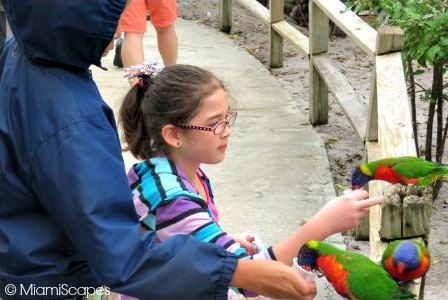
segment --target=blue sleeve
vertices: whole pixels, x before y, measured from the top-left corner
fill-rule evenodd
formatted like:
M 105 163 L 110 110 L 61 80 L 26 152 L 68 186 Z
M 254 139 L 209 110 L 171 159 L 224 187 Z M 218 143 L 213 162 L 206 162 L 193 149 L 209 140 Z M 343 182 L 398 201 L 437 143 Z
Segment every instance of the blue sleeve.
M 201 243 L 186 235 L 173 237 L 160 244 L 156 243 L 154 233 L 142 235 L 138 232 L 139 224 L 134 208 L 115 129 L 102 115 L 95 120 L 82 121 L 69 125 L 48 138 L 38 149 L 32 159 L 33 189 L 51 217 L 66 234 L 77 249 L 108 287 L 117 292 L 144 299 L 227 299 L 227 291 L 237 264 L 237 258 L 223 248 L 213 244 Z

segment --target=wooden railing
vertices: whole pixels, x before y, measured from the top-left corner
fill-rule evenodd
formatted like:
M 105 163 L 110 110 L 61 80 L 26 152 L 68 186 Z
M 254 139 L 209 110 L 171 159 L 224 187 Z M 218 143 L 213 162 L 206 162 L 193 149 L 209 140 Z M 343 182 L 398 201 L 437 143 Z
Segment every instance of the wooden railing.
M 270 26 L 269 35 L 270 46 L 269 63 L 270 67 L 281 67 L 283 63 L 283 41 L 285 40 L 295 47 L 301 54 L 309 58 L 309 119 L 312 125 L 324 124 L 328 122 L 328 92 L 331 92 L 359 137 L 365 142 L 364 161 L 370 161 L 387 157 L 395 157 L 407 155 L 416 156 L 416 152 L 411 121 L 411 116 L 401 55 L 404 42 L 404 34 L 399 27 L 384 27 L 377 31 L 371 27 L 353 12 L 346 9 L 344 4 L 336 0 L 311 0 L 309 4 L 309 38 L 297 30 L 284 19 L 284 0 L 271 0 L 267 9 L 255 0 L 236 0 L 254 15 Z M 329 19 L 344 31 L 346 35 L 374 61 L 369 103 L 365 105 L 346 77 L 328 54 L 329 42 Z M 394 220 L 397 226 L 387 226 L 388 236 L 382 236 L 389 221 L 384 219 L 383 215 L 391 216 L 387 212 L 387 204 L 371 209 L 370 218 L 366 218 L 362 225 L 356 229 L 357 238 L 370 237 L 371 258 L 377 262 L 388 243 L 385 238 L 392 236 L 396 239 L 410 238 L 411 236 L 403 234 L 403 228 L 410 223 L 403 216 L 403 199 Z M 232 24 L 232 0 L 220 0 L 219 9 L 219 27 L 221 31 L 230 32 Z M 430 216 L 427 212 L 428 204 L 430 209 L 430 199 L 427 199 L 423 209 L 415 209 L 421 213 L 415 222 L 422 222 L 414 228 L 425 228 L 417 233 L 420 240 L 428 238 Z M 371 197 L 382 194 L 386 187 L 383 182 L 373 181 L 369 183 L 369 193 Z M 423 277 L 408 288 L 421 299 L 423 296 Z

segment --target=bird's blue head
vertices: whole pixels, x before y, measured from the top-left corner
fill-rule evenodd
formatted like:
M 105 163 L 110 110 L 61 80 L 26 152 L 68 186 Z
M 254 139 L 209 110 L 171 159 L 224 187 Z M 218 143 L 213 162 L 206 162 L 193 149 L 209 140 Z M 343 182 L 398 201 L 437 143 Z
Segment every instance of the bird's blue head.
M 317 268 L 317 262 L 318 254 L 317 250 L 310 247 L 309 243 L 306 243 L 300 250 L 297 257 L 297 261 L 299 265 L 300 266 L 308 270 L 312 270 Z
M 421 254 L 417 245 L 410 241 L 402 241 L 397 247 L 394 252 L 393 257 L 394 265 L 399 265 L 401 264 L 406 268 L 402 271 L 410 271 L 416 269 L 420 266 L 421 262 Z
M 359 166 L 357 166 L 352 173 L 351 183 L 352 187 L 351 186 L 352 190 L 360 189 L 364 187 L 369 181 L 373 179 L 373 177 L 371 176 L 365 175 L 362 171 L 361 167 Z

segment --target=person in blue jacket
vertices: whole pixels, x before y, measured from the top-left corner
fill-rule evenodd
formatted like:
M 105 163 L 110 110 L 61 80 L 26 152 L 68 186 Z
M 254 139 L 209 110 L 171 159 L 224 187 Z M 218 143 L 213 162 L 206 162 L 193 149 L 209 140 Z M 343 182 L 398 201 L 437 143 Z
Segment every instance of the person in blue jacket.
M 0 298 L 5 299 L 75 299 L 104 285 L 102 292 L 106 294 L 111 290 L 142 299 L 171 300 L 226 299 L 229 285 L 276 298 L 301 299 L 307 295 L 315 295 L 315 286 L 304 282 L 290 267 L 274 261 L 238 261 L 235 255 L 216 245 L 198 242 L 188 235 L 175 236 L 159 244 L 153 232 L 141 233 L 126 175 L 113 112 L 103 100 L 90 74 L 89 67 L 93 65 L 101 67 L 101 56 L 110 49 L 119 18 L 127 0 L 44 0 L 2 0 L 13 34 L 1 47 L 0 53 Z

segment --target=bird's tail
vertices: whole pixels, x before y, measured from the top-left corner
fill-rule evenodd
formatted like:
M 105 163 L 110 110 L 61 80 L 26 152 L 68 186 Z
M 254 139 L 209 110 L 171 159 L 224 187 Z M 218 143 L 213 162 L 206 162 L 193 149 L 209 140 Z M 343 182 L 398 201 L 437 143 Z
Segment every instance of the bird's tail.
M 393 300 L 408 299 L 417 299 L 415 295 L 413 294 L 408 290 L 404 288 L 400 288 L 394 296 Z

